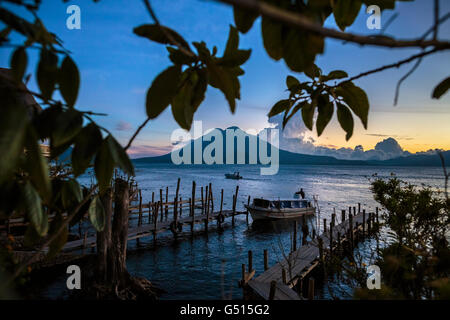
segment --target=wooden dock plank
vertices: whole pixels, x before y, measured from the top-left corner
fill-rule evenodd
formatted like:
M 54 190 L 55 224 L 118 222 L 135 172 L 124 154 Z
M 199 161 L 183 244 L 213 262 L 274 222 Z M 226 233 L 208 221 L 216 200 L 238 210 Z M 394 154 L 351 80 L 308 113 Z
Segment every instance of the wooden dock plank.
M 302 300 L 298 294 L 289 287 L 281 283 L 277 283 L 275 293 L 274 300 Z M 248 281 L 248 286 L 263 299 L 268 300 L 269 298 L 270 287 L 270 283 L 258 281 L 256 279 Z
M 329 249 L 330 245 L 330 230 L 329 230 L 292 253 L 289 256 L 268 269 L 263 273 L 247 283 L 251 289 L 260 296 L 265 299 L 269 299 L 270 283 L 275 280 L 277 284 L 277 293 L 275 299 L 282 299 L 286 300 L 293 299 L 300 299 L 297 294 L 291 288 L 296 284 L 298 279 L 310 272 L 314 267 L 318 265 L 319 254 L 320 254 L 318 245 L 319 241 L 318 238 L 322 239 L 324 249 Z M 341 233 L 341 239 L 343 239 L 347 233 L 350 226 L 348 219 L 333 227 L 332 236 L 333 241 L 337 240 L 338 233 Z M 352 217 L 353 221 L 353 229 L 358 224 L 363 224 L 363 214 L 360 213 Z M 286 273 L 286 280 L 287 284 L 283 284 L 282 270 L 284 269 Z M 281 286 L 279 291 L 278 286 Z

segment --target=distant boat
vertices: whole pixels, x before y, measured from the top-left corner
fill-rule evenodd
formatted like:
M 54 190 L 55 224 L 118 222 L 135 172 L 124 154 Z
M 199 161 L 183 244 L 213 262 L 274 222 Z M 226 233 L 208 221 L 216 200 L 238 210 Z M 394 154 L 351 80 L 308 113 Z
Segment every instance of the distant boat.
M 232 174 L 229 173 L 225 174 L 225 177 L 228 179 L 234 179 L 236 180 L 244 178 L 238 174 L 240 173 L 238 172 L 236 172 Z
M 315 215 L 316 208 L 311 204 L 311 202 L 305 199 L 285 200 L 269 200 L 258 198 L 254 198 L 252 205 L 245 205 L 246 209 L 250 212 L 253 220 L 273 220 L 284 219 L 297 218 L 303 215 Z

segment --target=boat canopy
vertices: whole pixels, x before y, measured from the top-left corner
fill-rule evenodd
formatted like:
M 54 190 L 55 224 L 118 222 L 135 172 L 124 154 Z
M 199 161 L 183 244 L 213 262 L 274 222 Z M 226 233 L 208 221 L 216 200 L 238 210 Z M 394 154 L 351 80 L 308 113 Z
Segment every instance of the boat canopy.
M 256 198 L 255 198 L 253 202 L 255 206 L 265 208 L 274 208 L 278 209 L 289 208 L 304 208 L 311 207 L 311 203 L 307 200 L 302 199 L 296 200 L 278 200 L 272 201 L 264 199 Z

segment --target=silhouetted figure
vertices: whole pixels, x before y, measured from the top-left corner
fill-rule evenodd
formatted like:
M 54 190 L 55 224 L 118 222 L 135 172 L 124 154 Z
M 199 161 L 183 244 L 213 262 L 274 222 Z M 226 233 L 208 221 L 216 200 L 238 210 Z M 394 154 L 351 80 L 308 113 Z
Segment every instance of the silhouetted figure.
M 302 188 L 301 187 L 300 191 L 296 192 L 296 194 L 300 195 L 303 200 L 305 198 L 305 194 Z

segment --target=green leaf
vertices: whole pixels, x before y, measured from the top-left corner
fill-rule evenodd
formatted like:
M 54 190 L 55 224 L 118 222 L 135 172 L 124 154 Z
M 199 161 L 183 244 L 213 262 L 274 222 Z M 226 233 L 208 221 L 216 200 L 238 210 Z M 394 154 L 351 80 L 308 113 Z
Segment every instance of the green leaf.
M 237 87 L 236 86 L 235 80 L 238 81 L 236 76 L 230 73 L 229 69 L 218 66 L 213 62 L 209 62 L 207 65 L 209 78 L 209 84 L 214 87 L 220 89 L 225 96 L 229 104 L 231 112 L 234 113 L 236 105 L 235 99 L 239 96 L 239 92 L 236 92 Z
M 88 211 L 90 220 L 95 229 L 99 232 L 103 231 L 103 230 L 105 226 L 105 211 L 102 203 L 98 195 L 91 200 Z
M 303 72 L 314 63 L 317 54 L 323 52 L 324 42 L 322 37 L 293 29 L 289 29 L 287 34 L 283 41 L 283 58 L 290 69 L 297 72 Z
M 330 121 L 333 115 L 333 111 L 334 111 L 333 105 L 329 100 L 328 96 L 321 95 L 318 99 L 318 115 L 316 123 L 317 135 L 320 136 Z
M 60 113 L 63 113 L 61 105 L 52 105 L 39 112 L 33 119 L 33 125 L 38 135 L 38 139 L 44 140 L 50 138 L 54 127 L 57 122 L 57 119 Z
M 227 42 L 226 47 L 224 53 L 224 57 L 234 54 L 238 49 L 239 45 L 239 35 L 237 30 L 234 26 L 230 25 L 229 28 L 229 33 Z
M 285 113 L 282 125 L 283 129 L 284 129 L 286 125 L 293 116 L 302 108 L 309 108 L 311 107 L 309 103 L 308 102 L 304 100 L 296 104 L 289 115 L 287 114 L 289 110 L 288 108 L 285 112 Z
M 81 188 L 79 184 L 76 180 L 72 179 L 66 181 L 64 181 L 61 190 L 61 198 L 63 206 L 65 209 L 69 209 L 75 206 L 83 200 L 83 196 Z
M 171 105 L 172 113 L 175 119 L 182 129 L 190 130 L 193 119 L 193 115 L 194 111 L 192 106 L 193 94 L 194 87 L 198 78 L 197 74 L 187 71 L 186 80 L 183 81 L 184 84 L 178 93 L 174 98 Z
M 46 201 L 50 201 L 51 197 L 51 185 L 49 175 L 48 164 L 46 158 L 42 154 L 41 148 L 38 142 L 38 138 L 32 127 L 29 127 L 27 131 L 26 146 L 26 166 L 28 171 L 30 175 L 31 180 L 35 188 L 37 188 L 42 198 L 46 200 Z
M 233 67 L 242 65 L 243 64 L 248 60 L 251 54 L 251 50 L 236 50 L 235 52 L 227 55 L 220 59 L 219 60 L 218 65 L 229 67 Z
M 193 112 L 195 113 L 200 105 L 204 99 L 207 88 L 208 82 L 208 74 L 207 70 L 203 68 L 204 69 L 197 70 L 198 80 L 193 91 L 192 100 L 192 104 Z
M 369 104 L 368 98 L 364 90 L 356 86 L 351 82 L 344 82 L 337 88 L 335 92 L 340 96 L 341 96 L 350 109 L 358 116 L 363 124 L 364 128 L 367 129 L 368 122 Z
M 13 75 L 15 80 L 19 82 L 21 82 L 26 70 L 28 59 L 26 51 L 24 47 L 19 47 L 14 51 L 12 55 L 10 64 Z
M 442 82 L 437 85 L 433 91 L 432 96 L 433 99 L 438 99 L 447 92 L 450 87 L 450 77 L 447 78 L 442 81 Z
M 174 64 L 179 65 L 189 65 L 193 63 L 197 60 L 196 58 L 188 55 L 181 51 L 181 50 L 168 46 L 166 48 L 169 53 L 169 58 Z
M 345 28 L 352 25 L 356 18 L 361 8 L 362 4 L 362 0 L 334 0 L 333 13 L 337 24 L 342 31 L 345 31 Z
M 287 110 L 290 106 L 291 103 L 289 99 L 284 99 L 286 100 L 281 100 L 274 104 L 274 106 L 273 106 L 268 114 L 268 116 L 269 118 L 274 116 L 282 112 Z
M 58 147 L 63 145 L 69 142 L 79 133 L 82 128 L 83 120 L 82 115 L 80 112 L 73 109 L 70 109 L 60 113 L 57 117 L 56 123 L 54 123 L 54 129 L 52 133 L 52 139 L 51 141 L 52 147 Z
M 44 100 L 50 100 L 54 91 L 58 76 L 58 58 L 56 54 L 46 49 L 42 49 L 36 75 L 37 77 L 37 82 Z
M 135 28 L 133 31 L 136 35 L 147 38 L 158 43 L 175 45 L 170 38 L 177 42 L 178 45 L 191 52 L 189 45 L 184 38 L 175 31 L 169 28 L 160 25 L 152 24 L 146 24 Z
M 153 119 L 160 115 L 171 102 L 173 98 L 178 91 L 179 81 L 180 81 L 181 69 L 179 65 L 177 66 L 172 66 L 168 68 L 161 73 L 155 78 L 147 92 L 146 101 L 146 108 L 147 114 L 150 119 Z
M 2 98 L 1 104 L 0 129 L 0 184 L 9 178 L 18 164 L 18 159 L 23 154 L 25 138 L 28 124 L 28 116 L 24 107 L 11 99 L 11 92 L 7 89 L 2 89 L 0 85 L 0 95 Z
M 108 141 L 104 139 L 100 146 L 95 159 L 95 164 L 94 168 L 99 187 L 101 193 L 105 192 L 110 186 L 113 174 L 115 162 L 114 161 L 111 154 Z
M 258 16 L 258 14 L 251 11 L 247 11 L 235 6 L 233 7 L 235 26 L 236 24 L 237 29 L 242 33 L 246 33 L 250 30 L 253 25 L 254 22 Z
M 59 253 L 66 243 L 68 238 L 69 232 L 68 228 L 67 226 L 62 228 L 62 230 L 59 234 L 54 240 L 50 242 L 49 246 L 49 250 L 47 256 L 48 259 L 55 257 L 57 253 Z M 57 233 L 64 223 L 64 219 L 62 215 L 58 214 L 51 223 L 50 226 L 49 234 L 50 236 Z
M 78 69 L 76 65 L 72 59 L 67 55 L 64 59 L 62 63 L 61 67 L 59 71 L 59 89 L 62 96 L 68 105 L 69 107 L 73 107 L 77 99 L 80 83 L 80 77 Z
M 22 18 L 3 8 L 0 8 L 0 21 L 4 22 L 4 24 L 25 36 L 25 37 L 33 39 L 37 36 L 36 35 L 35 27 L 30 23 L 26 20 Z
M 100 131 L 97 125 L 93 123 L 90 123 L 82 129 L 75 139 L 75 145 L 71 154 L 73 172 L 75 176 L 79 176 L 80 174 L 84 173 L 91 163 L 93 158 L 102 142 L 102 136 Z
M 269 18 L 263 17 L 262 19 L 261 28 L 263 40 L 264 47 L 269 56 L 276 61 L 280 60 L 283 56 L 283 28 L 282 24 L 275 22 Z
M 297 86 L 300 86 L 300 83 L 298 79 L 294 77 L 289 75 L 286 79 L 286 85 L 288 89 L 290 89 Z
M 304 71 L 305 75 L 309 77 L 309 78 L 313 80 L 316 78 L 320 77 L 322 73 L 321 69 L 315 64 L 310 64 Z
M 315 108 L 312 104 L 305 104 L 302 108 L 302 118 L 305 125 L 309 130 L 312 130 L 313 126 L 313 119 Z
M 326 76 L 325 76 L 320 80 L 324 81 L 328 81 L 331 80 L 340 79 L 348 77 L 348 74 L 344 71 L 340 70 L 336 70 L 331 72 Z
M 47 214 L 45 214 L 42 208 L 41 199 L 39 195 L 32 185 L 27 181 L 23 187 L 24 203 L 30 221 L 37 233 L 41 236 L 46 235 L 48 230 L 48 219 Z
M 337 114 L 338 120 L 342 128 L 346 133 L 346 140 L 348 141 L 351 137 L 353 133 L 353 129 L 354 125 L 353 117 L 349 109 L 344 105 L 340 103 L 337 103 Z
M 114 162 L 122 171 L 131 176 L 134 176 L 134 167 L 125 150 L 117 141 L 113 136 L 109 135 L 106 139 L 112 159 L 114 160 Z

